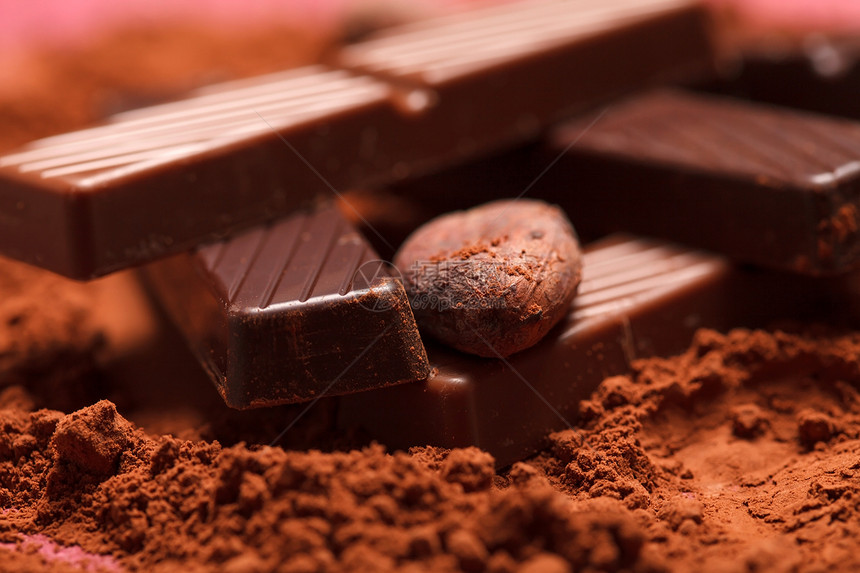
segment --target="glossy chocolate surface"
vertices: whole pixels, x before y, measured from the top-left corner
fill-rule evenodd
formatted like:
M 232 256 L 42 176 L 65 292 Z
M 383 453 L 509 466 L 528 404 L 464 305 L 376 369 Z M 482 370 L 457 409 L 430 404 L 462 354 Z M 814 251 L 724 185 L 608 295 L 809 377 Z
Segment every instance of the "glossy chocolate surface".
M 76 278 L 87 279 L 184 250 L 289 213 L 319 194 L 330 200 L 334 191 L 403 179 L 535 137 L 548 122 L 645 83 L 709 69 L 710 53 L 703 8 L 689 0 L 613 0 L 607 4 L 591 0 L 555 0 L 548 2 L 522 2 L 429 22 L 346 48 L 334 65 L 349 66 L 356 72 L 320 65 L 204 89 L 183 101 L 120 114 L 100 127 L 43 139 L 0 158 L 0 253 Z M 377 62 L 388 61 L 393 50 L 402 67 L 377 69 Z
M 848 40 L 810 37 L 803 47 L 776 49 L 755 49 L 745 53 L 737 65 L 723 71 L 719 80 L 700 86 L 703 90 L 767 103 L 860 120 L 860 45 L 856 38 Z
M 346 222 L 336 209 L 328 207 L 313 213 L 302 212 L 272 224 L 259 227 L 229 239 L 148 266 L 146 276 L 164 306 L 212 378 L 228 406 L 243 408 L 307 401 L 318 397 L 361 391 L 425 378 L 429 372 L 428 361 L 401 281 L 386 275 L 385 266 L 359 233 Z
M 173 252 L 185 250 L 229 232 L 290 212 L 319 193 L 330 197 L 329 183 L 337 188 L 389 171 L 390 164 L 378 165 L 374 157 L 375 149 L 367 144 L 367 125 L 387 122 L 389 87 L 371 78 L 317 66 L 209 88 L 184 101 L 119 114 L 103 126 L 43 139 L 0 159 L 0 248 L 5 254 L 75 278 L 89 278 Z M 324 181 L 313 169 L 324 172 Z
M 858 267 L 860 256 L 860 123 L 724 98 L 672 91 L 657 91 L 611 106 L 591 128 L 592 117 L 584 117 L 557 128 L 550 138 L 547 159 L 569 148 L 544 182 L 556 195 L 555 200 L 575 211 L 574 223 L 589 232 L 621 230 L 659 236 L 724 253 L 740 260 L 809 274 L 833 273 Z

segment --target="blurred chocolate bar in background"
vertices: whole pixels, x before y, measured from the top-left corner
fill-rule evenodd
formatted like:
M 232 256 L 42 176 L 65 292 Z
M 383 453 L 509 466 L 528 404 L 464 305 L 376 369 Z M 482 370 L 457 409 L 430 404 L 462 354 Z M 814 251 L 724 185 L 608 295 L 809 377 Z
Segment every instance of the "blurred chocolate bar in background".
M 712 75 L 713 65 L 708 16 L 702 4 L 688 0 L 539 0 L 529 2 L 507 3 L 381 31 L 361 43 L 345 47 L 334 60 L 338 65 L 386 80 L 399 89 L 405 124 L 411 126 L 410 134 L 424 145 L 403 167 L 422 167 L 442 156 L 451 164 L 462 163 L 465 159 L 535 139 L 548 124 L 649 84 L 699 79 Z M 416 146 L 408 137 L 401 142 L 406 146 Z
M 831 38 L 821 35 L 809 35 L 801 45 L 770 45 L 754 47 L 742 53 L 732 65 L 724 66 L 718 80 L 705 82 L 697 87 L 703 91 L 726 95 L 766 103 L 860 120 L 860 99 L 857 95 L 860 91 L 860 38 Z

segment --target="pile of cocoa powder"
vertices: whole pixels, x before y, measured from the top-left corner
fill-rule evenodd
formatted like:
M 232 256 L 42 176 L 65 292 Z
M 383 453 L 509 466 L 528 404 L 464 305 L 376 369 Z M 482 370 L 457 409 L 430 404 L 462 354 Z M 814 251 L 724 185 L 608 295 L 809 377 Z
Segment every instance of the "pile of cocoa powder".
M 629 376 L 607 379 L 582 407 L 579 427 L 550 435 L 550 449 L 501 473 L 494 472 L 492 456 L 475 448 L 449 451 L 427 448 L 387 454 L 381 446 L 339 451 L 293 450 L 241 442 L 232 444 L 148 434 L 127 420 L 106 399 L 67 415 L 55 410 L 33 410 L 25 388 L 9 386 L 2 395 L 0 447 L 0 542 L 12 560 L 31 570 L 60 571 L 214 570 L 235 571 L 683 571 L 695 568 L 724 571 L 786 571 L 860 567 L 855 549 L 860 511 L 860 333 L 735 331 L 727 335 L 701 330 L 683 356 L 638 361 Z
M 84 286 L 3 259 L 0 272 L 0 565 L 14 571 L 484 571 L 488 572 L 857 570 L 860 560 L 855 550 L 860 520 L 860 333 L 809 327 L 761 332 L 699 332 L 683 356 L 638 361 L 628 376 L 607 379 L 582 407 L 577 428 L 550 435 L 547 451 L 497 474 L 490 455 L 475 449 L 445 451 L 429 448 L 391 454 L 378 445 L 352 450 L 351 437 L 328 435 L 326 407 L 313 407 L 284 437 L 275 438 L 304 408 L 238 414 L 225 408 L 176 335 L 145 299 L 129 275 Z M 6 126 L 0 148 L 86 123 L 107 112 L 174 95 L 198 83 L 279 69 L 315 57 L 329 39 L 306 39 L 280 51 L 268 49 L 282 35 L 225 38 L 179 29 L 119 35 L 76 54 L 36 56 L 19 92 L 0 94 L 0 114 Z M 164 57 L 185 41 L 202 47 L 186 60 Z

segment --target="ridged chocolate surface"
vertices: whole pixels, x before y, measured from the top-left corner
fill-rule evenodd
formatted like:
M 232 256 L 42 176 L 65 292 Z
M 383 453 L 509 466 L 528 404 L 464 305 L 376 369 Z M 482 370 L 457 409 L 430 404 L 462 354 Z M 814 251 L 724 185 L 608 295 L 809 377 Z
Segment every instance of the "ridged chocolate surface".
M 726 267 L 726 262 L 709 254 L 658 241 L 629 237 L 622 237 L 589 250 L 583 257 L 583 278 L 579 293 L 574 301 L 564 336 L 570 336 L 579 330 L 589 328 L 589 321 L 603 320 L 641 305 L 647 300 L 705 278 Z
M 430 369 L 402 283 L 386 274 L 385 266 L 367 243 L 333 207 L 313 212 L 302 212 L 268 226 L 259 227 L 222 242 L 200 248 L 196 254 L 180 256 L 153 266 L 148 274 L 162 302 L 218 386 L 228 405 L 240 408 L 306 401 L 319 397 L 367 390 L 426 378 Z
M 860 177 L 860 124 L 821 116 L 816 116 L 739 101 L 667 91 L 652 93 L 612 107 L 590 130 L 584 130 L 583 122 L 577 122 L 563 130 L 565 139 L 581 134 L 575 147 L 579 150 L 588 149 L 628 157 L 632 160 L 659 162 L 683 168 L 760 179 L 762 185 L 801 187 L 824 187 Z
M 537 451 L 546 432 L 562 428 L 576 420 L 578 406 L 605 377 L 626 372 L 634 358 L 680 351 L 688 345 L 693 332 L 700 327 L 724 328 L 745 323 L 747 306 L 732 286 L 738 281 L 734 270 L 723 258 L 660 241 L 619 235 L 586 247 L 583 262 L 583 280 L 568 317 L 536 346 L 502 360 L 481 360 L 435 346 L 427 347 L 431 363 L 438 370 L 427 382 L 345 397 L 340 404 L 340 423 L 346 427 L 359 426 L 392 448 L 429 444 L 448 447 L 474 445 L 490 451 L 502 467 Z
M 659 236 L 731 255 L 743 261 L 805 273 L 818 274 L 848 270 L 860 265 L 860 123 L 724 98 L 665 90 L 652 92 L 607 108 L 600 117 L 582 117 L 555 130 L 546 157 L 556 158 L 563 149 L 567 153 L 545 181 L 546 188 L 575 213 L 574 223 L 589 232 L 627 231 Z
M 369 76 L 317 65 L 201 89 L 185 100 L 119 114 L 101 126 L 39 140 L 0 159 L 0 252 L 74 278 L 87 279 L 193 247 L 305 207 L 314 197 L 381 177 L 389 177 L 395 158 L 384 149 L 391 137 L 381 136 L 398 114 L 390 104 L 390 86 Z
M 340 59 L 345 65 L 396 77 L 419 77 L 431 83 L 454 76 L 486 69 L 513 59 L 524 59 L 546 50 L 612 31 L 635 22 L 693 6 L 690 0 L 534 0 L 489 7 L 409 25 L 381 34 L 372 40 L 345 48 Z
M 244 233 L 230 240 L 201 248 L 198 253 L 205 272 L 212 275 L 226 303 L 237 312 L 246 309 L 265 309 L 282 304 L 303 303 L 313 298 L 348 294 L 354 287 L 354 279 L 363 280 L 358 271 L 365 264 L 380 259 L 364 239 L 343 219 L 326 210 L 314 213 L 301 214 Z M 382 270 L 381 264 L 374 264 L 373 269 L 365 268 L 361 270 Z M 369 284 L 361 284 L 356 288 L 367 288 Z
M 8 168 L 43 179 L 56 179 L 81 190 L 96 188 L 115 179 L 157 168 L 195 156 L 208 153 L 322 118 L 355 106 L 384 100 L 388 94 L 388 86 L 365 76 L 357 76 L 345 71 L 312 66 L 296 70 L 223 85 L 185 100 L 115 115 L 106 125 L 36 141 L 20 151 L 0 158 L 0 168 Z
M 102 126 L 44 139 L 0 158 L 0 253 L 76 278 L 86 279 L 183 251 L 291 213 L 321 195 L 413 177 L 537 137 L 546 125 L 595 103 L 650 82 L 708 70 L 710 57 L 704 9 L 690 0 L 611 0 L 605 5 L 594 0 L 557 0 L 513 4 L 409 27 L 343 50 L 332 66 L 320 65 L 204 89 L 183 101 L 120 114 Z

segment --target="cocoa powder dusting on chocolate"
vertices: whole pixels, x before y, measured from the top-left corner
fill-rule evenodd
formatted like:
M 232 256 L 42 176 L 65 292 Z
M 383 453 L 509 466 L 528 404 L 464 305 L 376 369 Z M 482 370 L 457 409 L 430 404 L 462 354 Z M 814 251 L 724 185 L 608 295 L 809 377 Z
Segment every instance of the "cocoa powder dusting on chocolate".
M 537 200 L 522 199 L 518 200 L 501 200 L 441 216 L 415 230 L 397 252 L 393 261 L 403 274 L 404 285 L 412 303 L 415 318 L 423 332 L 461 351 L 488 357 L 506 356 L 533 346 L 567 313 L 581 278 L 581 265 L 578 241 L 571 225 L 559 208 Z
M 818 225 L 820 236 L 818 240 L 818 252 L 820 257 L 824 259 L 832 258 L 837 251 L 845 249 L 844 245 L 852 245 L 856 240 L 858 229 L 858 218 L 860 218 L 857 208 L 854 204 L 847 204 L 840 207 L 832 216 L 821 221 Z

